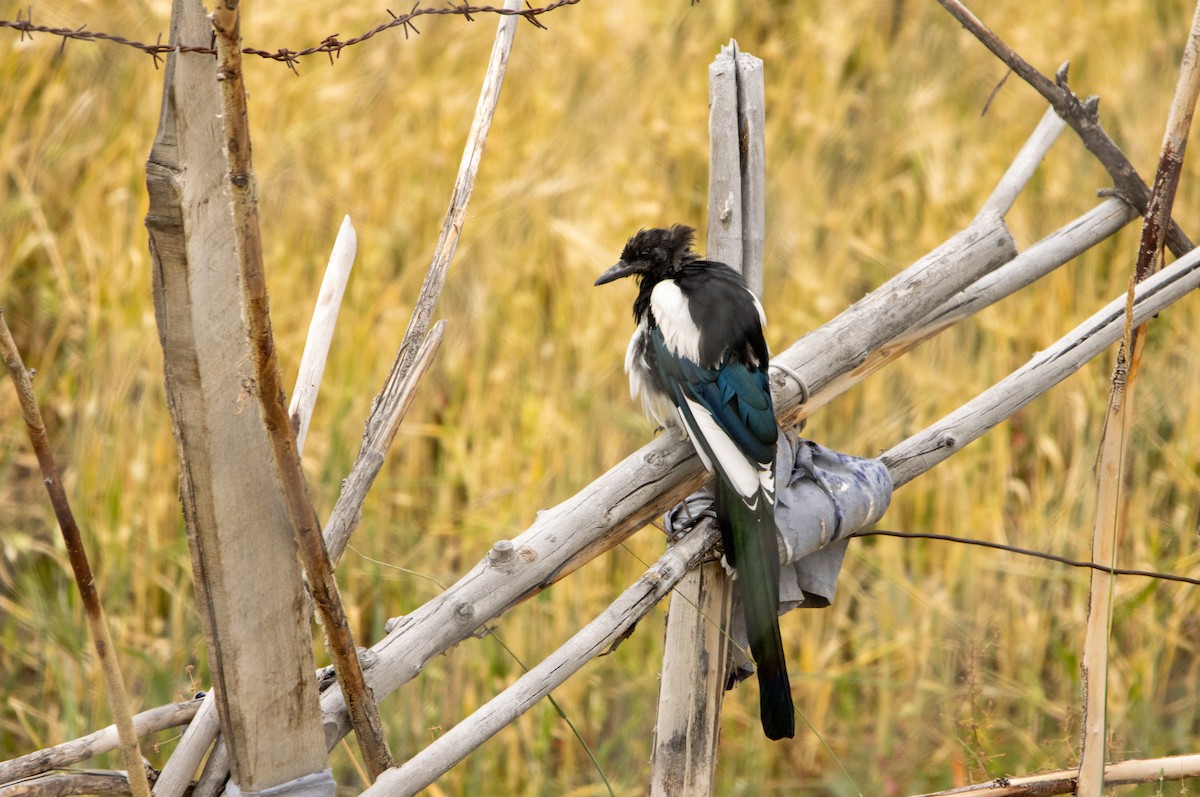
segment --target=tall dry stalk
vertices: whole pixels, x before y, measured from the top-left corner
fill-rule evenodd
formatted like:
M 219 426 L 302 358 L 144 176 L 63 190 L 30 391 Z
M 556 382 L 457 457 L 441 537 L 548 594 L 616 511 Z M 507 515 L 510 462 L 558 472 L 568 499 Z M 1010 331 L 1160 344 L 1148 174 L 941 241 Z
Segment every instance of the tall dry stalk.
M 74 576 L 85 610 L 90 634 L 102 671 L 109 703 L 120 740 L 120 748 L 128 773 L 129 785 L 134 797 L 150 797 L 150 786 L 139 748 L 126 690 L 102 604 L 79 529 L 68 501 L 33 388 L 31 374 L 25 367 L 3 314 L 0 309 L 0 350 L 18 396 L 31 444 L 36 454 L 46 488 L 61 530 Z
M 1114 567 L 1122 513 L 1122 478 L 1132 417 L 1133 393 L 1144 347 L 1146 324 L 1134 327 L 1132 317 L 1135 285 L 1162 268 L 1162 255 L 1179 180 L 1190 126 L 1200 87 L 1200 3 L 1195 10 L 1166 127 L 1159 163 L 1144 222 L 1135 272 L 1129 281 L 1125 331 L 1112 378 L 1108 408 L 1097 467 L 1097 502 L 1092 542 L 1092 561 Z M 1104 784 L 1107 688 L 1108 640 L 1111 626 L 1114 576 L 1092 571 L 1082 668 L 1083 710 L 1078 794 L 1082 797 L 1100 797 Z

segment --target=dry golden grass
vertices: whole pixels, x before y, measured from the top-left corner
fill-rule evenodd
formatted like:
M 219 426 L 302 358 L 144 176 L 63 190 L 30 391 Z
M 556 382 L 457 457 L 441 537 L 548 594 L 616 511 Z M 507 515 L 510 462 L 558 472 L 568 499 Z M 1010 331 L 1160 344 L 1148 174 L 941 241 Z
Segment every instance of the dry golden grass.
M 589 288 L 637 227 L 680 221 L 705 226 L 707 63 L 730 37 L 766 61 L 768 176 L 767 304 L 770 343 L 781 349 L 962 227 L 1043 112 L 1039 98 L 1013 77 L 983 118 L 978 111 L 1005 70 L 933 3 L 648 2 L 591 0 L 545 17 L 548 33 L 522 24 L 466 228 L 438 315 L 450 320 L 447 340 L 366 509 L 355 547 L 366 556 L 451 582 L 486 551 L 651 437 L 619 373 L 630 324 L 628 290 Z M 205 685 L 205 654 L 176 494 L 176 466 L 150 295 L 143 166 L 156 127 L 161 77 L 146 56 L 112 45 L 31 41 L 0 32 L 0 299 L 36 378 L 73 502 L 90 544 L 132 693 L 149 707 Z M 768 745 L 760 735 L 753 690 L 737 689 L 726 702 L 718 793 L 898 794 L 1073 763 L 1087 575 L 1057 565 L 963 546 L 878 539 L 852 545 L 835 607 L 783 618 L 802 729 L 794 742 Z M 248 78 L 275 329 L 285 368 L 294 375 L 321 269 L 344 213 L 359 229 L 359 255 L 305 455 L 314 500 L 326 514 L 356 448 L 362 423 L 400 337 L 440 225 L 494 31 L 493 18 L 425 20 L 409 42 L 397 30 L 344 53 L 334 68 L 314 57 L 294 77 L 281 64 L 250 61 Z M 1091 472 L 1112 362 L 1097 362 L 898 495 L 882 526 L 974 536 L 1085 558 L 1094 502 Z M 30 751 L 110 722 L 63 553 L 12 399 L 0 402 L 0 757 Z M 1122 291 L 1137 249 L 1133 227 L 1032 289 L 933 341 L 814 416 L 807 434 L 850 453 L 875 454 L 955 408 Z M 1077 90 L 1102 95 L 1102 119 L 1144 175 L 1152 173 L 1191 8 L 1184 2 L 990 4 L 979 13 L 1044 72 L 1070 57 Z M 1154 322 L 1138 397 L 1121 564 L 1196 574 L 1200 371 L 1193 341 L 1200 308 L 1187 300 Z M 1117 758 L 1194 752 L 1200 728 L 1200 597 L 1184 585 L 1119 580 L 1110 675 L 1112 748 Z M 621 795 L 644 791 L 662 637 L 661 610 L 613 655 L 592 664 L 556 693 Z M 547 704 L 535 709 L 446 776 L 432 794 L 606 794 L 585 752 Z M 520 669 L 492 640 L 468 640 L 382 706 L 396 754 L 406 756 L 513 680 Z M 502 619 L 498 631 L 525 662 L 537 661 L 601 609 L 664 544 L 652 529 Z M 1108 179 L 1068 131 L 1009 217 L 1018 241 L 1026 245 L 1090 208 Z M 246 3 L 248 44 L 299 49 L 335 32 L 346 38 L 380 21 L 380 3 Z M 378 639 L 387 617 L 408 612 L 437 593 L 433 584 L 348 552 L 339 574 L 359 636 Z M 150 41 L 167 28 L 167 2 L 107 4 L 40 2 L 36 22 L 103 29 Z M 1200 185 L 1194 156 L 1185 169 L 1176 214 L 1194 237 Z M 339 782 L 356 782 L 342 750 L 334 755 Z

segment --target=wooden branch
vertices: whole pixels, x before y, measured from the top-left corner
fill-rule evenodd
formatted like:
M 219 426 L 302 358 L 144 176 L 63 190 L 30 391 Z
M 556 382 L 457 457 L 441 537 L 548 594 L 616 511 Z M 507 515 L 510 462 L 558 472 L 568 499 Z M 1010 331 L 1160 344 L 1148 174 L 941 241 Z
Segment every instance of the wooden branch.
M 514 540 L 497 542 L 495 550 L 443 593 L 403 619 L 374 649 L 380 662 L 368 672 L 368 679 L 378 695 L 387 695 L 416 676 L 427 661 L 463 640 L 480 626 L 614 546 L 679 501 L 703 482 L 704 472 L 689 443 L 673 432 L 663 434 L 563 503 L 541 512 L 532 526 Z M 1001 219 L 985 213 L 959 234 L 822 327 L 806 336 L 775 358 L 804 377 L 812 397 L 801 409 L 802 390 L 782 373 L 773 378 L 777 410 L 783 423 L 791 423 L 863 378 L 875 352 L 971 284 L 1014 256 L 1015 247 Z M 322 696 L 329 748 L 348 731 L 340 693 L 332 689 Z
M 384 389 L 375 399 L 374 410 L 384 422 L 377 424 L 368 423 L 360 449 L 350 472 L 342 484 L 341 490 L 324 530 L 324 543 L 334 566 L 339 561 L 357 525 L 368 493 L 385 461 L 388 449 L 415 396 L 417 387 L 430 366 L 444 338 L 446 321 L 442 320 L 436 323 L 421 342 L 411 366 L 405 370 L 403 377 L 394 390 Z M 403 350 L 397 354 L 396 362 L 400 360 Z
M 0 787 L 0 797 L 69 797 L 73 795 L 127 795 L 132 793 L 130 780 L 126 772 L 118 771 L 86 771 L 48 774 Z
M 1063 129 L 1044 115 L 971 224 L 963 231 L 884 284 L 824 326 L 772 357 L 772 363 L 781 364 L 788 370 L 805 374 L 808 391 L 802 391 L 782 373 L 773 377 L 775 404 L 781 428 L 789 428 L 845 390 L 904 351 L 893 345 L 903 335 L 907 346 L 923 339 L 919 321 L 939 312 L 940 307 L 1016 256 L 1016 246 L 1001 218 Z M 815 334 L 824 339 L 816 346 L 810 338 Z M 964 269 L 959 258 L 964 258 L 972 265 Z M 926 330 L 929 335 L 945 327 Z M 948 294 L 943 291 L 947 284 L 953 288 Z M 895 318 L 902 313 L 907 321 Z
M 429 785 L 460 760 L 526 711 L 592 659 L 608 651 L 631 633 L 639 619 L 661 600 L 719 539 L 719 532 L 714 522 L 688 535 L 679 543 L 669 548 L 632 586 L 627 589 L 606 609 L 562 646 L 490 701 L 399 767 L 384 774 L 364 795 L 412 795 Z
M 825 324 L 774 356 L 771 363 L 781 364 L 803 376 L 808 386 L 807 401 L 800 402 L 804 395 L 784 373 L 773 373 L 775 405 L 781 428 L 789 428 L 859 381 L 884 361 L 876 357 L 898 336 L 972 284 L 1016 256 L 1015 244 L 1001 218 L 982 213 L 964 230 Z
M 448 208 L 433 256 L 396 358 L 383 388 L 375 398 L 352 473 L 344 486 L 325 532 L 326 545 L 334 562 L 338 560 L 356 526 L 363 501 L 381 467 L 421 376 L 427 368 L 441 340 L 441 331 L 432 340 L 428 332 L 432 314 L 440 297 L 466 218 L 466 213 L 495 111 L 516 32 L 518 16 L 504 14 L 500 19 L 469 135 L 466 143 Z M 511 11 L 520 9 L 520 0 L 505 0 L 505 8 Z
M 988 28 L 959 0 L 937 0 L 943 7 L 998 58 L 1043 96 L 1055 110 L 1077 133 L 1086 147 L 1100 162 L 1109 173 L 1118 192 L 1144 216 L 1149 210 L 1150 190 L 1123 153 L 1102 127 L 1097 116 L 1098 99 L 1081 100 L 1067 87 L 1065 63 L 1053 82 L 1031 65 Z M 1173 253 L 1179 258 L 1194 246 L 1173 220 L 1169 227 L 1166 242 Z
M 728 636 L 735 584 L 718 561 L 701 563 L 685 575 L 669 607 L 649 784 L 650 795 L 709 795 L 714 785 L 720 720 L 730 655 Z M 761 297 L 763 286 L 763 243 L 765 235 L 765 140 L 763 64 L 760 59 L 740 51 L 732 39 L 709 67 L 709 98 L 710 172 L 706 256 L 740 271 L 751 289 Z
M 932 312 L 913 327 L 900 335 L 884 351 L 889 361 L 921 341 L 1032 283 L 1106 239 L 1138 216 L 1133 208 L 1120 199 L 1110 198 L 1094 209 L 1026 249 L 1010 261 L 984 277 Z
M 1081 367 L 1121 338 L 1125 319 L 1125 297 L 1114 300 L 1047 349 L 1038 353 L 1024 366 L 937 423 L 892 448 L 881 457 L 889 469 L 898 488 L 967 445 Z M 1194 251 L 1136 287 L 1133 323 L 1140 323 L 1158 313 L 1200 285 L 1200 251 Z
M 1200 91 L 1200 4 L 1194 12 L 1193 20 L 1182 57 L 1179 76 L 1172 104 L 1170 108 L 1154 182 L 1148 207 L 1144 214 L 1145 220 L 1135 276 L 1140 281 L 1161 266 L 1161 255 L 1181 172 L 1189 132 Z
M 441 292 L 466 219 L 466 211 L 474 186 L 505 74 L 519 18 L 514 15 L 503 15 L 500 19 L 489 62 L 448 208 L 430 266 L 424 281 L 401 346 L 401 354 L 390 375 L 382 396 L 399 389 L 407 370 L 411 368 L 416 355 L 417 343 L 424 339 Z M 374 411 L 368 422 L 368 434 L 371 425 L 386 424 L 386 419 Z M 509 11 L 520 10 L 521 0 L 505 0 L 504 8 Z
M 345 289 L 353 264 L 356 252 L 356 235 L 349 216 L 345 216 L 337 234 L 314 309 L 289 409 L 289 416 L 296 438 L 296 450 L 302 454 Z
M 1031 776 L 998 779 L 987 783 L 920 795 L 917 797 L 1047 797 L 1060 794 L 1076 794 L 1077 771 L 1073 769 L 1052 772 Z M 1106 765 L 1104 775 L 1104 786 L 1115 786 L 1181 780 L 1200 776 L 1200 754 L 1194 754 L 1142 760 L 1132 760 Z
M 154 787 L 154 797 L 182 797 L 190 786 L 199 766 L 217 738 L 220 728 L 215 693 L 210 689 L 203 699 L 195 715 L 161 771 Z
M 1098 487 L 1092 541 L 1092 561 L 1116 567 L 1116 543 L 1123 514 L 1122 477 L 1129 453 L 1127 447 L 1132 419 L 1133 390 L 1145 342 L 1144 325 L 1133 326 L 1134 286 L 1157 271 L 1182 167 L 1188 134 L 1200 87 L 1200 3 L 1194 15 L 1165 132 L 1159 162 L 1144 221 L 1137 260 L 1126 301 L 1124 333 L 1113 374 L 1097 466 Z M 1081 671 L 1083 692 L 1078 793 L 1082 797 L 1099 797 L 1104 787 L 1104 765 L 1107 749 L 1107 682 L 1110 634 L 1113 606 L 1113 576 L 1091 572 L 1088 611 Z
M 1065 122 L 1056 114 L 1053 108 L 1048 108 L 1034 131 L 1018 153 L 979 212 L 986 214 L 992 214 L 1002 217 L 1006 215 L 1065 126 Z
M 85 736 L 6 761 L 0 763 L 0 785 L 42 774 L 51 770 L 64 768 L 117 749 L 120 743 L 119 736 L 115 725 L 111 725 Z M 198 711 L 202 701 L 197 699 L 178 703 L 168 704 L 141 712 L 132 717 L 133 731 L 138 738 L 189 723 Z
M 270 321 L 258 215 L 257 187 L 252 165 L 246 97 L 242 75 L 240 15 L 235 1 L 219 3 L 211 16 L 214 29 L 222 100 L 227 163 L 234 216 L 234 234 L 255 379 L 252 391 L 257 398 L 289 517 L 312 594 L 325 631 L 327 645 L 346 701 L 351 722 L 370 774 L 374 778 L 393 764 L 375 701 L 365 683 L 352 634 L 305 481 L 294 434 L 286 406 Z
M 1107 746 L 1106 723 L 1108 664 L 1108 641 L 1113 608 L 1114 574 L 1091 571 L 1083 654 L 1081 662 L 1082 709 L 1077 793 L 1082 797 L 1100 797 L 1104 784 L 1104 767 Z M 1116 565 L 1116 541 L 1120 519 L 1122 473 L 1129 433 L 1129 419 L 1125 416 L 1127 375 L 1126 344 L 1132 331 L 1132 309 L 1127 301 L 1124 315 L 1123 340 L 1117 358 L 1096 470 L 1097 482 L 1096 509 L 1092 536 L 1091 561 L 1112 568 Z
M 229 745 L 225 739 L 218 738 L 215 743 L 201 775 L 191 793 L 190 797 L 219 797 L 225 792 L 230 773 L 230 752 Z
M 36 455 L 47 491 L 62 535 L 76 584 L 84 607 L 91 639 L 104 679 L 107 697 L 119 737 L 119 746 L 126 766 L 131 774 L 130 785 L 136 797 L 150 797 L 150 788 L 132 719 L 128 696 L 101 600 L 78 526 L 66 495 L 33 387 L 30 372 L 26 369 L 3 314 L 0 309 L 0 353 L 8 370 L 20 403 L 29 438 Z

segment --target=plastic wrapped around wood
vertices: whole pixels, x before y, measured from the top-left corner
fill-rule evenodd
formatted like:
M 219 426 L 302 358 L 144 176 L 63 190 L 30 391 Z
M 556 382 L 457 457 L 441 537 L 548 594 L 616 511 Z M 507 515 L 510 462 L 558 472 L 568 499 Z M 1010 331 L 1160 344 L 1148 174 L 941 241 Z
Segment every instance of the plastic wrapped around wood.
M 775 518 L 780 540 L 780 615 L 797 608 L 825 608 L 832 602 L 850 535 L 877 522 L 889 506 L 893 488 L 892 478 L 881 459 L 853 457 L 791 434 L 780 435 L 776 457 L 776 497 Z M 712 514 L 712 495 L 705 489 L 697 491 L 667 513 L 663 522 L 672 539 L 686 533 L 701 519 Z M 741 680 L 753 672 L 753 666 L 741 652 L 747 648 L 744 620 L 735 591 L 731 633 L 735 644 L 736 669 L 732 680 Z

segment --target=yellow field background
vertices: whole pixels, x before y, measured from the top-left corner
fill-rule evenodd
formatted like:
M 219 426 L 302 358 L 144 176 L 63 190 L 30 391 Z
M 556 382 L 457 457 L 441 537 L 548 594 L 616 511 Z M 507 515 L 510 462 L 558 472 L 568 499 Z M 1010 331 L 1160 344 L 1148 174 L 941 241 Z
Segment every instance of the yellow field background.
M 1014 76 L 979 113 L 1006 70 L 934 3 L 587 0 L 543 17 L 548 32 L 522 23 L 460 246 L 437 315 L 449 321 L 446 341 L 373 492 L 338 575 L 360 640 L 380 639 L 386 619 L 412 611 L 548 507 L 568 497 L 652 436 L 621 374 L 633 286 L 590 287 L 637 227 L 707 220 L 707 65 L 728 39 L 765 60 L 768 182 L 765 285 L 769 343 L 779 351 L 966 225 L 1043 112 L 1042 101 Z M 0 301 L 30 367 L 100 583 L 127 679 L 140 709 L 181 698 L 207 686 L 205 644 L 195 608 L 151 296 L 143 167 L 156 128 L 163 72 L 138 51 L 106 43 L 67 43 L 0 30 Z M 1088 578 L 1084 570 L 962 545 L 877 538 L 852 544 L 833 608 L 782 619 L 798 712 L 797 739 L 772 745 L 761 736 L 754 688 L 738 688 L 724 703 L 718 794 L 898 795 L 1076 763 L 1080 667 Z M 321 273 L 344 213 L 356 224 L 360 248 L 304 456 L 319 516 L 331 509 L 433 253 L 495 30 L 494 17 L 420 19 L 418 37 L 392 30 L 329 61 L 312 56 L 294 77 L 283 64 L 250 58 L 246 67 L 274 327 L 288 385 L 294 377 Z M 1092 474 L 1114 352 L 1110 353 L 899 493 L 880 527 L 963 535 L 1087 559 L 1095 504 Z M 80 735 L 111 722 L 62 545 L 9 387 L 0 384 L 0 751 L 3 759 Z M 1124 290 L 1137 249 L 1137 223 L 1054 275 L 922 347 L 814 415 L 805 434 L 850 454 L 875 455 L 936 420 L 1008 373 Z M 1075 90 L 1101 96 L 1101 119 L 1143 175 L 1152 175 L 1192 10 L 1186 2 L 1009 2 L 974 9 L 1005 39 L 1047 74 L 1069 57 Z M 1190 297 L 1153 322 L 1136 404 L 1120 565 L 1198 575 L 1200 380 L 1195 342 L 1200 303 Z M 1200 596 L 1190 586 L 1125 577 L 1118 579 L 1109 678 L 1112 758 L 1146 757 L 1200 751 Z M 619 795 L 645 791 L 666 608 L 660 606 L 614 654 L 594 662 L 554 693 Z M 443 778 L 432 795 L 604 795 L 604 781 L 564 722 L 543 702 Z M 408 756 L 518 677 L 521 668 L 493 639 L 471 639 L 429 664 L 421 676 L 381 705 L 396 756 Z M 597 613 L 664 548 L 661 533 L 650 529 L 498 621 L 498 634 L 527 665 L 540 660 Z M 1067 130 L 1008 218 L 1022 247 L 1092 208 L 1109 178 Z M 345 40 L 387 19 L 382 2 L 243 2 L 247 46 L 301 49 L 335 33 Z M 34 22 L 107 31 L 150 42 L 168 29 L 168 3 L 42 2 L 33 6 Z M 1176 214 L 1188 234 L 1200 238 L 1200 158 L 1186 164 Z M 334 773 L 350 794 L 361 787 L 344 746 L 336 750 Z M 1129 794 L 1195 794 L 1195 784 L 1130 788 Z M 169 732 L 145 752 L 160 767 L 177 739 Z M 3 1 L 0 18 L 13 19 L 27 4 Z

